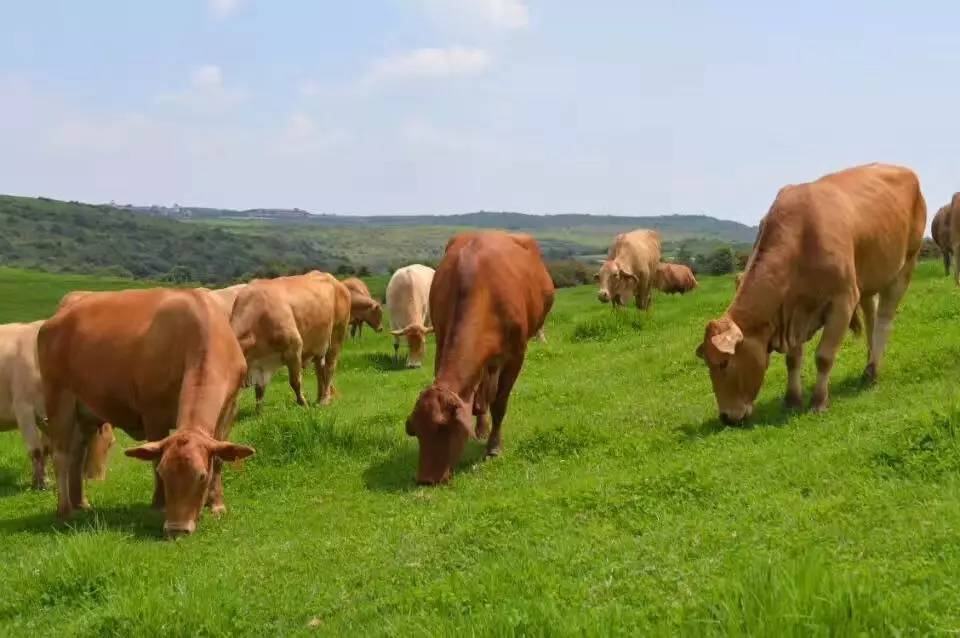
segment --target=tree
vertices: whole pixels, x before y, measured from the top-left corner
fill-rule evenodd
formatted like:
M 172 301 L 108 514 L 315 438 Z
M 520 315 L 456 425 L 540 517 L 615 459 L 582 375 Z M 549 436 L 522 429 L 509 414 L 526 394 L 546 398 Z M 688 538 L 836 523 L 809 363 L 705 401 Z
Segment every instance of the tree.
M 712 275 L 717 275 L 728 274 L 734 272 L 736 265 L 736 258 L 733 249 L 727 245 L 716 249 L 709 255 L 705 258 L 705 262 L 702 269 Z

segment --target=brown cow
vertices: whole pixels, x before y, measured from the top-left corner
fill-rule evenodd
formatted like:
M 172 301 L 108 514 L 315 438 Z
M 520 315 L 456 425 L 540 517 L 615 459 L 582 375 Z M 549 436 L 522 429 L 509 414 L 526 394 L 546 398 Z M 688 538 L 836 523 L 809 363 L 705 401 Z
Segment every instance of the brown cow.
M 955 277 L 955 282 L 960 286 L 960 192 L 954 194 L 949 205 L 949 211 L 946 213 L 950 248 L 950 257 L 959 256 L 953 262 Z
M 669 294 L 678 293 L 683 294 L 696 288 L 698 283 L 691 269 L 687 266 L 682 264 L 668 263 L 660 263 L 658 265 L 654 282 L 654 287 L 663 292 Z
M 486 436 L 489 426 L 487 410 L 492 409 L 493 425 L 487 441 L 487 456 L 497 456 L 501 450 L 501 428 L 510 393 L 523 364 L 528 340 L 540 330 L 553 303 L 554 287 L 536 241 L 527 235 L 514 235 L 493 231 L 465 233 L 451 239 L 435 275 L 430 293 L 430 310 L 437 339 L 437 351 L 434 382 L 422 392 L 406 424 L 406 433 L 419 438 L 419 460 L 416 481 L 421 484 L 434 484 L 448 480 L 468 438 Z M 476 416 L 476 430 L 471 423 L 471 413 Z
M 801 365 L 804 343 L 824 328 L 816 356 L 818 374 L 810 408 L 817 412 L 827 409 L 829 375 L 847 327 L 858 327 L 855 309 L 859 303 L 865 320 L 870 357 L 863 376 L 868 383 L 876 377 L 892 326 L 895 311 L 911 279 L 925 229 L 926 208 L 917 177 L 910 169 L 874 163 L 825 176 L 815 182 L 782 188 L 764 219 L 742 282 L 724 316 L 707 324 L 703 341 L 697 352 L 708 366 L 721 418 L 728 423 L 741 421 L 750 414 L 773 350 L 786 354 L 788 377 L 786 404 L 793 408 L 802 404 Z
M 653 230 L 639 229 L 626 233 L 618 234 L 608 252 L 607 260 L 603 262 L 599 271 L 593 278 L 600 284 L 598 298 L 603 303 L 611 302 L 614 307 L 625 305 L 628 296 L 634 296 L 637 309 L 645 310 L 649 308 L 654 280 L 661 254 L 659 233 Z
M 257 280 L 249 283 L 238 295 L 230 321 L 245 356 L 249 370 L 248 379 L 255 387 L 257 409 L 261 407 L 266 386 L 275 370 L 284 364 L 287 368 L 290 382 L 298 404 L 307 405 L 301 389 L 303 367 L 313 360 L 318 382 L 318 403 L 325 405 L 331 401 L 333 391 L 332 380 L 344 341 L 350 316 L 350 294 L 348 289 L 330 274 L 314 271 L 303 275 Z
M 154 462 L 155 476 L 154 507 L 165 507 L 164 532 L 171 537 L 193 532 L 205 502 L 216 515 L 225 511 L 221 478 L 222 462 L 244 458 L 254 453 L 254 449 L 226 441 L 234 419 L 236 397 L 247 370 L 242 353 L 221 308 L 210 294 L 193 290 L 150 289 L 90 293 L 65 305 L 39 329 L 38 352 L 48 418 L 47 431 L 52 444 L 58 486 L 59 516 L 68 517 L 75 508 L 89 508 L 81 478 L 90 437 L 105 420 L 146 444 L 124 451 L 128 456 Z
M 932 220 L 931 231 L 934 242 L 939 248 L 941 252 L 946 276 L 950 276 L 951 260 L 953 252 L 951 241 L 950 229 L 951 225 L 951 205 L 946 205 L 939 209 Z
M 382 330 L 382 307 L 373 297 L 365 283 L 357 277 L 348 277 L 341 282 L 350 291 L 351 299 L 350 334 L 351 338 L 362 336 L 362 326 L 365 322 L 378 333 Z

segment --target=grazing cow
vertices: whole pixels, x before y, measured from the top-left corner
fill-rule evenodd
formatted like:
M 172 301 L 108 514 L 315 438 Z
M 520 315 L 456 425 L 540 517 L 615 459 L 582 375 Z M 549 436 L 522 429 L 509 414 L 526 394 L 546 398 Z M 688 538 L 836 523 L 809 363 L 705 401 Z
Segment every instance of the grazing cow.
M 45 456 L 49 449 L 48 443 L 38 427 L 38 422 L 45 420 L 43 389 L 37 357 L 37 335 L 43 321 L 37 322 L 0 325 L 0 431 L 18 428 L 23 436 L 33 468 L 33 489 L 45 489 Z M 91 478 L 101 478 L 105 475 L 107 453 L 114 440 L 109 424 L 102 424 L 94 438 L 91 451 L 87 456 L 86 477 Z
M 497 456 L 501 450 L 501 429 L 510 393 L 522 367 L 528 341 L 540 330 L 553 303 L 554 287 L 537 243 L 532 237 L 493 231 L 460 234 L 449 241 L 430 291 L 430 308 L 436 332 L 437 351 L 434 382 L 421 393 L 406 424 L 406 433 L 419 439 L 419 460 L 416 481 L 421 484 L 434 484 L 448 480 L 468 438 L 489 436 L 487 440 L 487 456 Z M 492 413 L 493 429 L 489 431 L 488 405 Z M 471 415 L 476 416 L 476 429 L 471 423 Z
M 330 403 L 333 391 L 332 380 L 346 334 L 350 315 L 350 294 L 348 289 L 330 274 L 314 271 L 303 275 L 254 280 L 240 292 L 234 305 L 230 322 L 245 356 L 249 370 L 248 379 L 255 387 L 257 409 L 261 407 L 266 387 L 273 373 L 283 364 L 289 372 L 289 382 L 299 405 L 307 405 L 301 389 L 303 367 L 313 361 L 317 376 L 319 404 L 326 405 Z
M 949 210 L 946 214 L 947 220 L 945 223 L 949 238 L 950 252 L 950 256 L 953 262 L 955 277 L 955 282 L 960 286 L 960 192 L 954 194 L 949 205 Z M 955 255 L 959 257 L 956 259 L 952 259 Z
M 926 208 L 917 176 L 907 168 L 872 163 L 825 176 L 814 182 L 782 188 L 763 221 L 741 284 L 724 316 L 707 324 L 704 339 L 697 352 L 708 366 L 721 418 L 728 423 L 738 423 L 750 414 L 773 350 L 786 354 L 788 377 L 786 405 L 797 408 L 802 404 L 801 367 L 804 343 L 823 327 L 816 355 L 818 375 L 810 406 L 815 413 L 827 409 L 829 375 L 848 326 L 855 330 L 860 326 L 855 307 L 862 307 L 870 354 L 863 378 L 869 383 L 875 379 L 888 341 L 896 308 L 909 284 L 922 243 L 926 220 Z
M 652 230 L 639 229 L 626 233 L 618 234 L 608 252 L 607 260 L 603 262 L 599 271 L 593 278 L 600 284 L 598 298 L 603 303 L 611 302 L 614 307 L 624 305 L 629 296 L 634 296 L 637 309 L 645 310 L 649 308 L 654 280 L 661 254 L 659 233 Z
M 950 276 L 951 260 L 953 252 L 951 242 L 950 228 L 951 214 L 951 206 L 947 205 L 940 208 L 935 215 L 932 221 L 931 228 L 932 237 L 935 243 L 941 251 L 946 276 Z
M 397 363 L 399 356 L 399 337 L 406 337 L 409 349 L 407 366 L 412 368 L 421 367 L 425 349 L 425 336 L 434 330 L 431 326 L 429 297 L 435 270 L 417 263 L 397 270 L 392 276 L 386 289 L 386 299 L 390 314 L 391 333 L 394 337 L 394 359 Z
M 669 294 L 678 293 L 683 294 L 696 288 L 698 283 L 691 269 L 685 265 L 672 263 L 660 263 L 658 265 L 654 282 L 654 287 L 663 292 Z
M 362 326 L 364 321 L 377 332 L 381 332 L 382 314 L 382 307 L 373 297 L 365 283 L 357 277 L 348 277 L 341 282 L 350 291 L 351 301 L 350 334 L 351 338 L 362 336 Z
M 77 508 L 90 508 L 83 491 L 82 470 L 91 436 L 105 420 L 146 444 L 125 450 L 126 456 L 154 462 L 154 506 L 165 510 L 164 532 L 169 538 L 193 532 L 205 502 L 216 515 L 225 511 L 221 478 L 222 462 L 244 458 L 254 453 L 254 449 L 226 441 L 235 415 L 237 394 L 247 371 L 243 356 L 222 310 L 210 294 L 196 290 L 149 289 L 91 293 L 65 305 L 40 328 L 37 346 L 48 420 L 46 430 L 52 445 L 58 488 L 58 515 L 65 519 Z

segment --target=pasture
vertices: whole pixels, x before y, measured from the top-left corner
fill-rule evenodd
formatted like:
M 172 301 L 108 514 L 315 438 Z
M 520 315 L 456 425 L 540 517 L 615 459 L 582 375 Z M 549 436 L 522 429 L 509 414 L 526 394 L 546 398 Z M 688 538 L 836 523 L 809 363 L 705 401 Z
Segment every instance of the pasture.
M 787 414 L 780 407 L 786 377 L 782 356 L 775 355 L 753 417 L 744 428 L 720 425 L 706 369 L 694 355 L 705 321 L 721 313 L 733 292 L 732 277 L 703 278 L 700 289 L 685 297 L 656 295 L 650 315 L 599 305 L 592 286 L 561 290 L 546 329 L 548 344 L 532 342 L 504 424 L 504 456 L 483 462 L 481 443 L 471 442 L 450 484 L 432 489 L 413 485 L 417 442 L 404 434 L 403 423 L 419 392 L 431 380 L 433 341 L 423 370 L 394 369 L 391 337 L 365 330 L 362 340 L 347 343 L 335 381 L 339 394 L 330 408 L 298 408 L 282 374 L 269 386 L 262 415 L 253 414 L 252 390 L 245 391 L 232 439 L 258 449 L 242 468 L 225 469 L 226 517 L 203 517 L 197 534 L 172 543 L 161 540 L 162 517 L 148 507 L 153 485 L 149 464 L 122 456 L 131 440 L 120 435 L 106 482 L 89 484 L 94 509 L 63 525 L 54 519 L 55 494 L 30 492 L 28 463 L 18 433 L 0 433 L 0 633 L 11 635 L 404 635 L 818 635 L 956 633 L 960 628 L 960 405 L 957 401 L 960 372 L 960 296 L 936 262 L 922 263 L 898 316 L 879 383 L 865 390 L 858 384 L 866 353 L 862 341 L 849 334 L 832 377 L 832 405 L 827 415 Z M 130 283 L 0 270 L 0 321 L 35 319 L 50 314 L 65 289 L 120 286 Z M 804 359 L 807 400 L 814 376 L 814 356 Z M 317 395 L 312 372 L 305 381 L 309 399 Z

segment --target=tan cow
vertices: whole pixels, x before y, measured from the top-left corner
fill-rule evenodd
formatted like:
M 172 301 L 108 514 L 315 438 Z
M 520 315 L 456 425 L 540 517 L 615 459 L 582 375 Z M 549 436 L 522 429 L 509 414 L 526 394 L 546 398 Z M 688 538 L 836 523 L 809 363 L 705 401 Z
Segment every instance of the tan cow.
M 687 266 L 682 264 L 668 263 L 660 263 L 658 265 L 654 282 L 654 287 L 663 292 L 669 294 L 678 293 L 683 294 L 696 288 L 698 283 L 691 269 Z
M 950 227 L 951 215 L 951 206 L 947 205 L 940 208 L 935 215 L 932 221 L 931 228 L 932 237 L 935 243 L 941 251 L 946 276 L 950 276 L 951 262 L 953 251 L 951 243 Z
M 297 403 L 307 405 L 302 390 L 302 369 L 312 360 L 316 370 L 318 386 L 318 401 L 322 406 L 330 403 L 333 391 L 332 380 L 347 331 L 351 307 L 349 290 L 331 275 L 316 270 L 306 274 L 251 281 L 239 294 L 233 308 L 231 325 L 243 351 L 249 370 L 248 379 L 255 387 L 257 407 L 262 405 L 265 389 L 273 373 L 282 365 L 286 366 Z
M 351 338 L 362 336 L 362 326 L 365 322 L 378 333 L 382 330 L 382 307 L 373 297 L 365 283 L 357 277 L 350 277 L 342 280 L 343 285 L 347 287 L 351 295 L 351 307 L 350 334 Z
M 43 389 L 37 357 L 37 335 L 43 321 L 0 325 L 0 431 L 18 428 L 23 436 L 33 468 L 33 488 L 45 490 L 45 457 L 49 450 L 49 445 L 37 425 L 46 419 L 43 393 Z M 107 454 L 115 439 L 109 424 L 102 424 L 94 437 L 93 448 L 86 458 L 86 478 L 102 479 L 106 472 Z
M 598 298 L 603 303 L 611 302 L 614 307 L 624 305 L 630 296 L 634 296 L 637 309 L 649 309 L 654 279 L 661 256 L 660 237 L 655 230 L 638 229 L 627 233 L 618 234 L 608 252 L 607 260 L 603 262 L 599 271 L 593 278 L 600 284 Z
M 419 438 L 418 484 L 436 484 L 449 478 L 468 438 L 487 436 L 487 456 L 495 456 L 501 453 L 501 429 L 511 391 L 523 365 L 528 341 L 541 329 L 553 303 L 554 287 L 537 244 L 533 237 L 493 231 L 460 234 L 449 241 L 430 291 L 430 309 L 436 330 L 437 348 L 434 382 L 422 392 L 406 424 L 407 434 Z M 492 431 L 489 427 L 488 409 L 492 412 Z M 476 416 L 476 428 L 471 422 L 471 416 Z
M 847 327 L 857 327 L 856 306 L 862 307 L 870 354 L 863 378 L 869 382 L 875 380 L 889 336 L 897 305 L 908 287 L 922 242 L 926 220 L 926 208 L 916 174 L 906 168 L 872 163 L 825 176 L 815 182 L 782 188 L 763 221 L 741 284 L 724 316 L 707 324 L 704 339 L 697 352 L 708 366 L 721 418 L 728 423 L 739 422 L 750 415 L 773 351 L 785 353 L 788 373 L 786 404 L 794 408 L 802 405 L 801 366 L 804 344 L 822 327 L 823 331 L 816 355 L 818 373 L 810 408 L 818 412 L 827 409 L 829 376 Z
M 243 356 L 222 310 L 210 294 L 195 290 L 148 289 L 90 293 L 65 305 L 41 326 L 38 336 L 38 354 L 48 419 L 46 430 L 52 444 L 58 487 L 58 515 L 68 517 L 75 508 L 89 508 L 81 479 L 84 458 L 93 432 L 106 420 L 147 444 L 124 451 L 128 456 L 154 462 L 154 506 L 165 510 L 164 532 L 171 537 L 193 532 L 205 502 L 216 515 L 225 511 L 221 477 L 222 463 L 253 455 L 254 449 L 226 441 L 235 415 L 236 397 L 247 371 Z
M 407 367 L 421 367 L 425 349 L 425 336 L 433 331 L 430 318 L 429 294 L 435 270 L 417 263 L 397 270 L 392 276 L 386 289 L 386 299 L 390 314 L 391 333 L 394 337 L 394 361 L 397 362 L 399 357 L 399 337 L 406 337 L 409 349 Z

